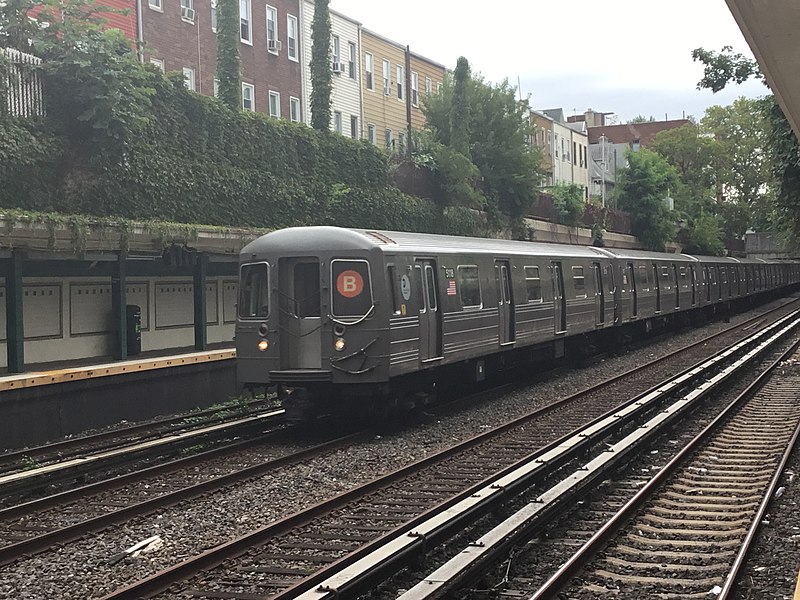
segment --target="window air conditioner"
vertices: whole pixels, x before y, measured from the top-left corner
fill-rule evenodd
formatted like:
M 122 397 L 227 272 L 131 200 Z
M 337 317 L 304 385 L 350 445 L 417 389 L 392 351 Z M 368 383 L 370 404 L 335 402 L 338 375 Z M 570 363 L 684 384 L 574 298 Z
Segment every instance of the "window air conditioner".
M 340 62 L 334 61 L 332 67 L 333 72 L 336 73 L 340 73 L 344 72 L 344 64 Z
M 185 7 L 181 6 L 181 18 L 185 20 L 193 22 L 195 18 L 195 12 L 193 8 Z
M 282 45 L 281 41 L 273 39 L 268 39 L 267 43 L 268 47 L 268 50 L 274 52 L 278 52 L 282 49 Z

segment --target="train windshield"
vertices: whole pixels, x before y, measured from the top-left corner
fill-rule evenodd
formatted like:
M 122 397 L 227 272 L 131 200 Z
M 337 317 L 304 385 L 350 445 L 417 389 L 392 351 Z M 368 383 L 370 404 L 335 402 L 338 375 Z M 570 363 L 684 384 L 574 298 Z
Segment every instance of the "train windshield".
M 242 265 L 240 279 L 240 286 L 238 310 L 240 318 L 266 318 L 269 314 L 269 265 L 265 263 Z
M 332 276 L 332 314 L 336 317 L 343 317 L 358 318 L 367 316 L 373 308 L 372 292 L 369 265 L 366 261 L 358 260 L 335 260 L 331 262 Z

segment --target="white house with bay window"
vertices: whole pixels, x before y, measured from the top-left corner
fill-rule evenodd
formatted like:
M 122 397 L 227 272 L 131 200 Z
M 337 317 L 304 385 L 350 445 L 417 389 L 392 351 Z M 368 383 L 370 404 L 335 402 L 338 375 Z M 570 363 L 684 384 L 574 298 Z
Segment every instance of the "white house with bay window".
M 361 124 L 361 93 L 359 64 L 360 48 L 360 23 L 335 11 L 331 11 L 331 66 L 332 73 L 331 116 L 330 128 L 349 137 L 360 138 Z M 314 3 L 307 0 L 300 0 L 300 18 L 303 31 L 300 62 L 303 70 L 302 83 L 303 119 L 305 123 L 311 124 L 311 113 L 310 98 L 312 89 L 310 67 L 312 44 L 311 27 L 314 15 Z

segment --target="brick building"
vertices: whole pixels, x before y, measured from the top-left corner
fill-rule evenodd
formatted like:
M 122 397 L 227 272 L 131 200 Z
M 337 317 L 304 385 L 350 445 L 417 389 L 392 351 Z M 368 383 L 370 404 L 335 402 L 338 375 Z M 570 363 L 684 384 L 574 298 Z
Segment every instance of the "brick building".
M 301 85 L 301 31 L 298 0 L 269 0 L 270 4 L 249 0 L 240 0 L 240 44 L 243 108 L 297 121 L 302 120 Z M 145 58 L 167 71 L 183 71 L 189 88 L 206 95 L 215 94 L 216 50 L 216 0 L 142 0 L 142 37 L 145 43 Z

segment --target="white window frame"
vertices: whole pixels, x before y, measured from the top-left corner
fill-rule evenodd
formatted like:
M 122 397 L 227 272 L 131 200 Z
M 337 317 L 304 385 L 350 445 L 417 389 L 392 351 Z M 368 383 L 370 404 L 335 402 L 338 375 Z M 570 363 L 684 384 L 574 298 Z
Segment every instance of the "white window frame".
M 376 126 L 372 123 L 368 123 L 367 127 L 367 131 L 368 141 L 373 144 L 377 144 L 376 130 Z
M 251 0 L 239 0 L 240 24 L 240 41 L 245 44 L 252 45 L 253 41 L 252 18 L 252 7 Z M 248 37 L 242 37 L 242 25 L 245 21 L 247 24 Z M 242 15 L 242 10 L 243 6 L 246 10 L 246 14 Z
M 332 53 L 332 59 L 334 63 L 341 63 L 341 48 L 340 37 L 334 34 L 332 37 L 331 51 Z
M 150 58 L 150 63 L 155 66 L 163 73 L 165 72 L 165 63 L 163 59 L 160 59 L 153 57 Z
M 217 4 L 218 4 L 217 0 L 210 0 L 211 13 L 211 17 L 210 19 L 212 32 L 217 33 L 217 17 L 218 19 Z
M 148 7 L 153 10 L 164 13 L 163 12 L 163 0 L 148 0 Z
M 365 71 L 366 75 L 365 80 L 366 89 L 369 90 L 374 91 L 374 59 L 372 53 L 365 53 Z
M 269 50 L 269 42 L 273 41 L 277 42 L 279 38 L 278 23 L 278 12 L 277 8 L 267 4 L 265 12 L 266 16 L 266 35 L 268 43 L 268 52 L 272 54 L 278 54 L 278 50 Z M 273 31 L 270 33 L 270 22 L 273 26 Z M 272 13 L 273 18 L 269 18 Z
M 354 80 L 356 79 L 357 69 L 357 57 L 358 59 L 356 44 L 353 42 L 348 42 L 348 73 L 350 78 Z
M 358 116 L 356 115 L 350 115 L 350 135 L 352 139 L 360 139 L 360 130 Z
M 290 96 L 290 118 L 291 122 L 301 122 L 301 104 L 299 98 Z
M 244 82 L 241 83 L 242 97 L 242 110 L 246 111 L 250 111 L 254 112 L 256 108 L 255 95 L 255 86 L 252 84 Z M 246 89 L 250 91 L 250 101 L 251 105 L 249 109 L 245 105 L 246 100 L 245 91 Z
M 391 128 L 386 128 L 385 131 L 384 144 L 386 150 L 394 150 L 394 144 L 393 133 Z
M 334 123 L 334 131 L 339 134 L 343 133 L 342 115 L 342 111 L 334 111 L 333 115 Z
M 287 55 L 289 59 L 299 63 L 298 41 L 299 22 L 297 17 L 287 13 Z
M 185 8 L 193 11 L 194 9 L 193 0 L 180 0 L 181 16 L 181 20 L 188 23 L 194 23 L 194 18 L 192 19 L 184 18 L 181 10 Z
M 401 130 L 402 131 L 398 131 L 398 136 L 397 140 L 398 140 L 397 146 L 398 146 L 397 150 L 401 153 L 405 151 L 406 139 L 406 132 Z
M 216 98 L 220 97 L 219 96 L 219 79 L 215 77 L 213 80 L 213 96 Z
M 425 79 L 425 91 L 427 96 L 431 96 L 432 94 L 432 80 L 431 78 L 426 76 Z
M 397 97 L 399 101 L 404 101 L 404 89 L 403 89 L 405 78 L 404 67 L 401 65 L 396 65 L 396 77 Z
M 280 118 L 281 114 L 280 93 L 275 91 L 270 90 L 268 94 L 268 103 L 269 117 Z M 273 111 L 273 104 L 275 109 Z
M 419 90 L 418 92 L 419 77 L 418 73 L 411 71 L 411 100 L 414 107 L 419 107 Z
M 183 67 L 182 71 L 184 78 L 184 84 L 186 88 L 192 91 L 196 91 L 195 72 L 193 68 L 187 67 Z
M 382 64 L 383 70 L 383 87 L 384 95 L 391 95 L 391 71 L 390 64 L 389 60 L 384 59 Z

